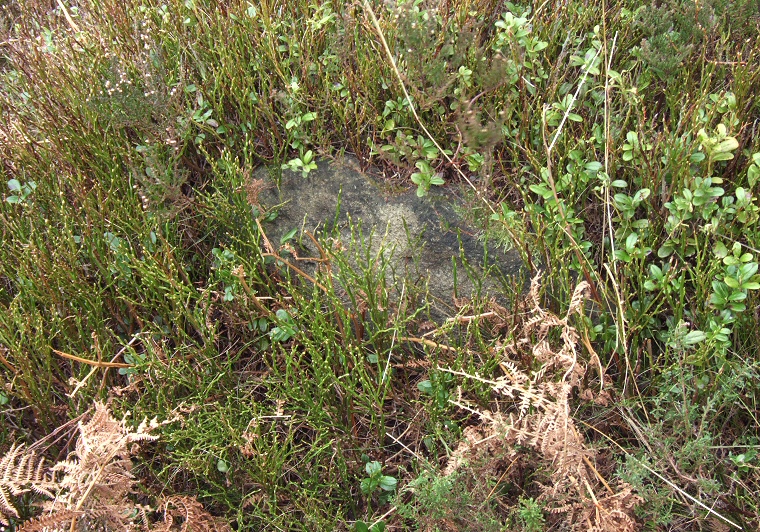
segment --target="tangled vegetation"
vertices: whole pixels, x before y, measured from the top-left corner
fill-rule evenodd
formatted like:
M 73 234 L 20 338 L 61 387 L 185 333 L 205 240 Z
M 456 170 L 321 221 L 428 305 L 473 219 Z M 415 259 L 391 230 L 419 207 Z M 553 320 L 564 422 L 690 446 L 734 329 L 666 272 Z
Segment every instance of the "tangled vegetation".
M 756 0 L 566 1 L 515 3 L 498 0 L 278 0 L 213 2 L 205 0 L 11 0 L 0 11 L 0 366 L 0 523 L 15 530 L 422 530 L 755 530 L 760 528 L 760 299 L 760 209 L 755 194 L 760 176 L 760 8 Z M 305 233 L 319 251 L 313 271 L 299 268 L 290 241 L 270 241 L 266 227 L 278 213 L 258 199 L 265 184 L 253 174 L 261 166 L 308 176 L 320 162 L 349 153 L 423 196 L 436 186 L 458 191 L 464 212 L 501 246 L 518 251 L 526 267 L 497 300 L 477 291 L 470 299 L 452 298 L 453 314 L 442 322 L 431 319 L 427 286 L 395 270 L 385 253 L 374 254 L 359 230 L 351 243 Z

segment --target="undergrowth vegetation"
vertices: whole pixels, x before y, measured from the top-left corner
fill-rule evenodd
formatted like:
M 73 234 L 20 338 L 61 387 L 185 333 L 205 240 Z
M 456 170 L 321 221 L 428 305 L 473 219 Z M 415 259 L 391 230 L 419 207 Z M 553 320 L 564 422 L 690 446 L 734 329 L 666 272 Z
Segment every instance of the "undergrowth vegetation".
M 760 179 L 760 5 L 751 0 L 508 3 L 494 0 L 286 1 L 122 0 L 5 1 L 0 14 L 0 330 L 0 523 L 15 530 L 87 529 L 204 530 L 757 530 L 760 526 L 760 300 L 760 208 L 755 195 Z M 328 234 L 305 234 L 320 256 L 295 257 L 289 242 L 266 236 L 277 206 L 261 204 L 259 166 L 309 177 L 319 161 L 347 154 L 401 177 L 421 197 L 438 186 L 459 192 L 464 212 L 502 246 L 518 251 L 525 274 L 495 300 L 484 293 L 452 300 L 458 312 L 441 322 L 431 318 L 427 286 L 395 269 L 390 254 L 374 250 L 358 227 L 349 243 Z

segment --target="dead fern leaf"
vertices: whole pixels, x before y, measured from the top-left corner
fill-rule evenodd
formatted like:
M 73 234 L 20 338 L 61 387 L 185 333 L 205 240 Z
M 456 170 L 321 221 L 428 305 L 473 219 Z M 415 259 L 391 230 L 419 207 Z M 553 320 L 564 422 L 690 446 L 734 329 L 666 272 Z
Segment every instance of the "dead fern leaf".
M 72 520 L 83 514 L 72 510 L 62 510 L 50 514 L 26 521 L 15 530 L 18 532 L 68 532 Z
M 195 498 L 187 496 L 172 496 L 164 498 L 159 506 L 163 513 L 163 521 L 157 524 L 153 531 L 158 532 L 231 532 L 231 527 L 221 519 L 213 516 Z
M 66 460 L 59 462 L 52 468 L 53 472 L 62 474 L 58 482 L 58 492 L 54 500 L 46 504 L 45 508 L 52 511 L 67 510 L 83 511 L 88 521 L 109 529 L 123 530 L 131 524 L 134 505 L 127 497 L 133 492 L 135 480 L 131 472 L 132 465 L 131 457 L 138 449 L 133 445 L 137 442 L 154 440 L 158 437 L 148 432 L 158 424 L 145 421 L 134 431 L 130 430 L 125 420 L 117 421 L 104 403 L 95 402 L 93 416 L 86 422 L 79 422 L 79 434 L 74 451 Z
M 539 499 L 547 502 L 550 513 L 563 514 L 571 530 L 591 530 L 595 532 L 635 531 L 637 526 L 632 510 L 641 500 L 627 484 L 621 483 L 617 493 L 609 496 L 609 486 L 603 480 L 604 496 L 597 496 L 593 487 L 601 485 L 587 465 L 596 453 L 588 448 L 571 415 L 570 401 L 574 389 L 580 387 L 586 372 L 584 363 L 578 360 L 577 351 L 581 336 L 569 322 L 572 315 L 582 313 L 583 303 L 589 296 L 589 285 L 583 282 L 576 286 L 564 318 L 542 309 L 539 300 L 540 275 L 536 275 L 522 307 L 529 315 L 516 332 L 515 340 L 505 347 L 505 351 L 515 355 L 523 354 L 523 359 L 540 361 L 541 367 L 536 371 L 522 370 L 512 361 L 502 361 L 502 367 L 507 375 L 492 382 L 479 376 L 446 370 L 490 385 L 494 392 L 509 399 L 507 410 L 513 410 L 506 416 L 498 412 L 483 411 L 464 404 L 460 398 L 455 404 L 479 415 L 482 424 L 478 428 L 470 427 L 465 439 L 451 455 L 445 471 L 447 475 L 466 465 L 469 457 L 488 452 L 478 447 L 478 443 L 488 441 L 490 446 L 498 444 L 513 451 L 519 446 L 527 446 L 539 452 L 552 481 L 550 486 L 542 486 L 543 491 Z
M 26 450 L 24 444 L 18 445 L 14 444 L 0 460 L 0 524 L 8 525 L 7 516 L 20 517 L 11 500 L 11 496 L 17 496 L 30 491 L 52 498 L 57 485 L 45 473 L 44 459 L 37 456 L 35 452 Z
M 634 532 L 638 529 L 638 525 L 632 516 L 634 507 L 642 502 L 642 498 L 634 494 L 631 485 L 621 484 L 619 491 L 613 495 L 596 500 L 594 505 L 586 508 L 579 520 L 588 520 L 595 524 L 589 532 Z
M 78 422 L 79 434 L 74 451 L 47 471 L 43 459 L 22 445 L 13 445 L 0 461 L 0 524 L 8 524 L 8 517 L 20 517 L 10 498 L 31 491 L 51 499 L 42 505 L 46 516 L 23 523 L 19 530 L 32 531 L 57 530 L 60 523 L 67 520 L 66 530 L 128 530 L 134 528 L 134 519 L 140 515 L 140 508 L 127 497 L 134 492 L 135 479 L 131 472 L 131 456 L 137 452 L 139 442 L 157 439 L 150 432 L 158 426 L 157 422 L 144 420 L 135 431 L 130 428 L 126 419 L 117 422 L 105 404 L 96 401 L 90 420 Z
M 567 317 L 574 313 L 581 313 L 583 303 L 589 298 L 590 286 L 588 282 L 583 281 L 575 287 L 567 313 Z

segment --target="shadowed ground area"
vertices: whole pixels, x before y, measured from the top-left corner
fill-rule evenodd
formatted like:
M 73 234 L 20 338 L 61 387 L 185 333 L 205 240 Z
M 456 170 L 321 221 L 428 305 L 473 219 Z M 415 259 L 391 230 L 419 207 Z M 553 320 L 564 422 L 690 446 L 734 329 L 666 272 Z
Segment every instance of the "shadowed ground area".
M 355 159 L 348 158 L 334 162 L 323 161 L 307 176 L 284 170 L 278 187 L 273 186 L 264 191 L 259 198 L 264 207 L 278 211 L 278 217 L 266 227 L 270 240 L 275 245 L 292 229 L 320 234 L 326 231 L 336 231 L 345 247 L 352 242 L 352 231 L 360 230 L 367 239 L 373 256 L 382 248 L 391 262 L 397 274 L 408 274 L 420 283 L 428 282 L 433 316 L 438 318 L 450 315 L 451 297 L 469 297 L 479 291 L 481 296 L 489 296 L 489 287 L 493 289 L 501 278 L 518 274 L 523 264 L 515 251 L 504 252 L 481 238 L 483 231 L 467 224 L 456 210 L 458 199 L 440 188 L 420 199 L 413 190 L 398 193 L 359 170 L 359 166 Z M 298 257 L 320 256 L 309 238 L 301 238 L 297 240 L 302 250 Z M 256 177 L 273 182 L 263 168 Z

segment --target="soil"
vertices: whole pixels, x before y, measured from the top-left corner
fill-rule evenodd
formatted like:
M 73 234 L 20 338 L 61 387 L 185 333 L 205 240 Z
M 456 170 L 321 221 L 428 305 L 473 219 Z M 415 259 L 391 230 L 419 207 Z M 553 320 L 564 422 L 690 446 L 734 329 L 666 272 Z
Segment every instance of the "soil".
M 272 245 L 279 245 L 281 237 L 294 228 L 314 234 L 338 238 L 347 250 L 360 230 L 373 257 L 382 249 L 395 270 L 396 277 L 406 276 L 418 286 L 428 282 L 432 316 L 437 319 L 453 315 L 453 299 L 474 296 L 489 297 L 503 291 L 510 278 L 524 273 L 522 262 L 515 251 L 504 252 L 496 245 L 485 241 L 483 228 L 471 227 L 456 210 L 460 201 L 455 191 L 437 187 L 422 199 L 412 190 L 400 192 L 360 171 L 356 160 L 347 157 L 339 161 L 323 161 L 306 177 L 285 169 L 277 179 L 279 172 L 260 169 L 255 177 L 273 184 L 260 194 L 259 201 L 264 208 L 277 210 L 278 216 L 274 221 L 265 225 L 265 230 Z M 295 250 L 299 257 L 319 257 L 319 252 L 309 238 L 294 238 L 301 250 Z M 457 274 L 455 283 L 454 262 Z

